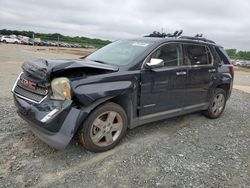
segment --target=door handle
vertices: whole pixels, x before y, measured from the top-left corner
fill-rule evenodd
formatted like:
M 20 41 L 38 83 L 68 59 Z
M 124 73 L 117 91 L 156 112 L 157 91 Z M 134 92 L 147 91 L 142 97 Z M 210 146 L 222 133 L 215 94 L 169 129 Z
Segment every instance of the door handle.
M 188 73 L 184 71 L 179 71 L 181 72 L 176 72 L 176 74 L 177 76 L 182 75 L 186 75 Z
M 208 72 L 211 73 L 216 72 L 216 69 L 209 69 Z

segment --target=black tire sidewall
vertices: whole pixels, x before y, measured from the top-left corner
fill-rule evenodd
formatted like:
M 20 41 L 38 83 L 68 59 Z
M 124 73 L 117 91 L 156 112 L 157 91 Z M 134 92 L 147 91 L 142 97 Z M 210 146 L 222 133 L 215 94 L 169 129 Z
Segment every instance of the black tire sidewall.
M 117 104 L 109 102 L 110 103 L 106 103 L 98 107 L 93 111 L 91 113 L 88 117 L 83 123 L 80 129 L 78 134 L 80 143 L 88 150 L 94 152 L 101 152 L 109 150 L 116 146 L 119 142 L 125 135 L 127 128 L 127 117 L 125 112 L 122 107 Z M 98 116 L 107 111 L 114 111 L 118 113 L 119 113 L 122 118 L 123 122 L 123 127 L 120 135 L 116 141 L 110 145 L 105 147 L 100 147 L 94 144 L 90 136 L 91 131 L 91 127 L 93 123 L 93 122 Z

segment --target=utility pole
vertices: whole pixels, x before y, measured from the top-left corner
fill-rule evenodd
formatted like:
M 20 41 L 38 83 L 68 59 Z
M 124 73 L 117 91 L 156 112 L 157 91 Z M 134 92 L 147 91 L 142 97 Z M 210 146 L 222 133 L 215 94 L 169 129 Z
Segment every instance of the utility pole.
M 58 34 L 57 47 L 57 54 L 59 50 L 59 34 Z
M 33 32 L 33 47 L 34 45 L 35 41 L 35 37 Z

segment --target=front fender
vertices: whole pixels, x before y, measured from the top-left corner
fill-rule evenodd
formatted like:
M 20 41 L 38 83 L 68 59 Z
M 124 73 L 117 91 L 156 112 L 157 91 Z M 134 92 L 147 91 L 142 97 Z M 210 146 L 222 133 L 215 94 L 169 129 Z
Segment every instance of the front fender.
M 134 87 L 132 82 L 130 81 L 114 81 L 114 82 L 94 83 L 84 85 L 80 85 L 72 89 L 74 93 L 74 94 L 78 100 L 79 101 L 84 105 L 89 105 L 95 101 L 99 99 L 104 98 L 114 97 L 120 95 L 121 95 L 132 90 L 133 88 Z

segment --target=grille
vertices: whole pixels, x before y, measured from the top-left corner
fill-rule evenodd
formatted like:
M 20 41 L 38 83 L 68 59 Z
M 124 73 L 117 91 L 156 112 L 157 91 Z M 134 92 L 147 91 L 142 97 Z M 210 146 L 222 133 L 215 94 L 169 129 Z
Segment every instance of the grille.
M 13 90 L 13 92 L 21 97 L 31 101 L 34 102 L 39 103 L 45 98 L 48 93 L 48 90 L 45 88 L 38 86 L 34 90 L 27 87 L 23 85 L 20 81 L 20 77 L 22 77 L 22 74 L 17 80 Z
M 48 94 L 48 90 L 47 90 L 44 88 L 40 87 L 36 87 L 36 89 L 34 90 L 24 86 L 20 81 L 21 80 L 18 80 L 17 85 L 18 86 L 23 89 L 24 89 L 33 93 L 35 93 L 39 95 L 47 95 Z

